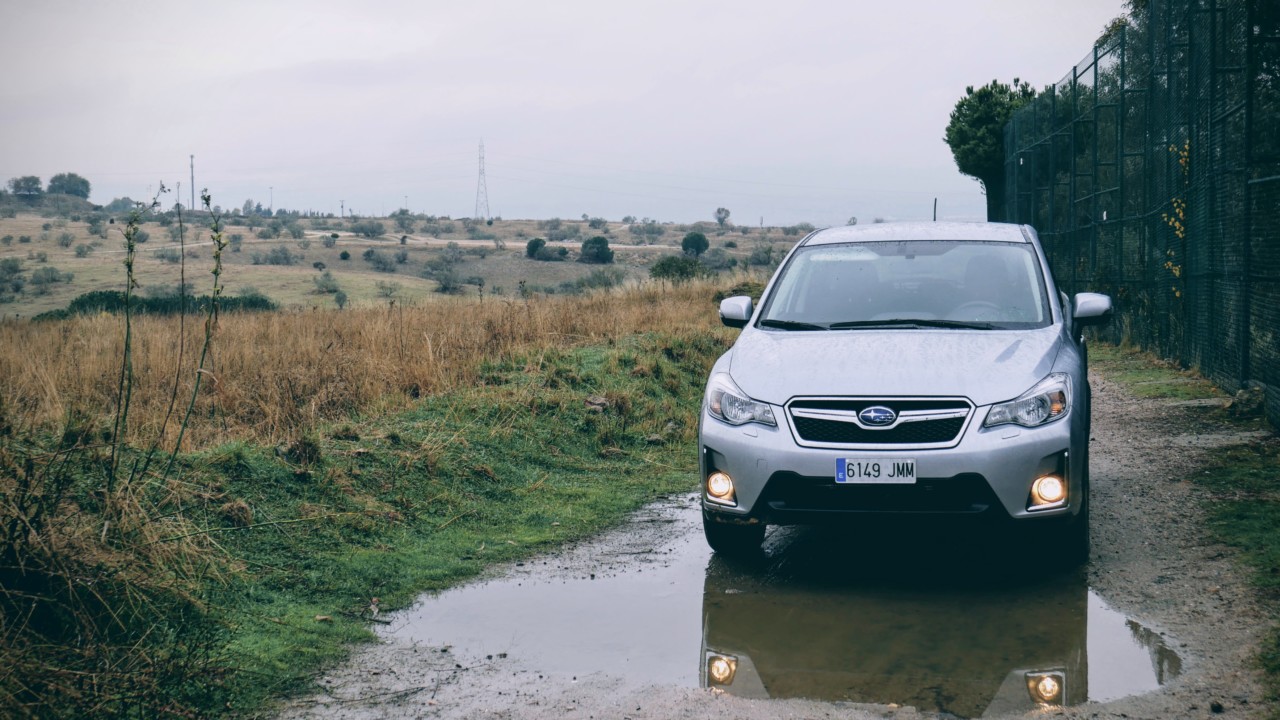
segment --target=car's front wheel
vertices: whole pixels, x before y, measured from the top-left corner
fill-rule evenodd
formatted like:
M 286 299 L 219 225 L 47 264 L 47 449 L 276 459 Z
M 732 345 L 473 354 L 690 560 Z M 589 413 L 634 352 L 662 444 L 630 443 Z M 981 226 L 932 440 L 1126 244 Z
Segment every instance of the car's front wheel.
M 764 537 L 765 527 L 764 523 L 742 524 L 722 523 L 712 518 L 704 511 L 703 516 L 704 534 L 710 547 L 718 553 L 728 556 L 742 556 L 758 552 Z

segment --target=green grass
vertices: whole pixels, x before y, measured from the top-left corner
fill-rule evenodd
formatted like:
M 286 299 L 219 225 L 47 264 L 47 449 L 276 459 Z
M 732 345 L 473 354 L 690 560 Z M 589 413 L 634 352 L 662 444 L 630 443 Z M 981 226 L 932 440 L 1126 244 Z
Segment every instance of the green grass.
M 1213 451 L 1206 466 L 1195 471 L 1190 479 L 1202 488 L 1211 531 L 1220 542 L 1238 549 L 1240 559 L 1249 568 L 1253 584 L 1275 612 L 1280 598 L 1280 443 L 1274 438 Z M 1225 397 L 1224 393 L 1196 374 L 1178 369 L 1139 351 L 1098 343 L 1090 345 L 1090 363 L 1094 369 L 1140 397 L 1185 400 Z M 1266 677 L 1268 702 L 1280 702 L 1280 624 L 1275 624 L 1264 642 L 1257 659 Z M 1244 430 L 1255 430 L 1266 426 L 1259 418 L 1236 418 L 1226 411 L 1213 415 L 1214 422 Z M 1273 712 L 1272 717 L 1280 717 L 1280 712 Z
M 422 592 L 450 587 L 493 566 L 596 533 L 663 495 L 693 490 L 696 485 L 696 416 L 704 374 L 725 344 L 720 337 L 634 336 L 603 347 L 557 350 L 483 368 L 484 385 L 426 401 L 411 411 L 392 417 L 370 417 L 336 425 L 282 449 L 233 444 L 182 459 L 186 495 L 169 499 L 207 528 L 230 564 L 241 568 L 227 584 L 208 588 L 214 610 L 207 621 L 226 628 L 219 679 L 185 695 L 187 703 L 204 709 L 256 710 L 282 694 L 306 687 L 319 668 L 346 655 L 352 642 L 370 637 L 363 611 L 376 596 L 387 609 L 404 606 Z
M 1193 400 L 1223 397 L 1223 393 L 1210 382 L 1193 371 L 1183 370 L 1139 350 L 1101 343 L 1091 343 L 1089 347 L 1090 366 L 1102 373 L 1108 378 L 1125 386 L 1137 397 L 1155 399 Z

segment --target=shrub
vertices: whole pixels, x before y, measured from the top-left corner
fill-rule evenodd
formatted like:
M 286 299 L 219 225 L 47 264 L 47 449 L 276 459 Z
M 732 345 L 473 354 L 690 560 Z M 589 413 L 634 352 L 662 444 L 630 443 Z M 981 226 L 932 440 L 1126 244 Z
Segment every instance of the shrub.
M 337 280 L 330 271 L 326 271 L 312 279 L 316 287 L 316 292 L 322 294 L 333 294 L 339 292 L 340 288 Z
M 684 253 L 696 257 L 701 255 L 706 252 L 709 246 L 709 242 L 704 234 L 699 232 L 689 232 L 684 237 L 681 244 L 682 249 Z
M 397 282 L 377 281 L 376 286 L 377 292 L 379 296 L 387 298 L 392 298 L 398 293 L 402 286 Z
M 675 284 L 679 284 L 706 274 L 708 270 L 692 256 L 682 255 L 663 257 L 650 268 L 650 277 L 659 280 L 669 280 Z
M 288 223 L 285 227 L 285 231 L 289 234 L 292 239 L 301 240 L 305 237 L 305 230 L 301 223 L 295 220 Z
M 568 252 L 567 248 L 545 246 L 540 248 L 535 254 L 534 259 L 547 262 L 558 262 L 563 261 L 567 258 Z
M 598 217 L 589 218 L 588 225 L 591 229 L 602 230 L 607 228 L 608 223 L 606 219 Z
M 241 252 L 243 241 L 243 235 L 238 233 L 230 234 L 229 243 L 231 251 L 236 253 Z
M 51 230 L 52 230 L 53 226 L 51 223 L 45 222 L 47 223 L 43 223 L 41 227 L 43 231 L 47 232 Z
M 21 244 L 28 244 L 32 242 L 32 238 L 27 235 L 23 235 L 18 237 L 18 242 Z
M 614 252 L 609 248 L 608 239 L 600 235 L 583 241 L 578 262 L 604 264 L 612 263 L 614 259 Z
M 600 289 L 618 286 L 625 280 L 626 274 L 623 269 L 615 267 L 596 269 L 586 276 L 570 281 L 562 282 L 559 287 L 559 291 L 566 294 L 577 294 L 589 289 Z
M 75 236 L 69 232 L 64 232 L 58 235 L 57 241 L 58 245 L 63 248 L 71 247 L 75 240 Z
M 272 239 L 277 236 L 272 232 L 270 228 L 265 227 L 257 231 L 256 237 L 260 239 Z
M 0 240 L 0 244 L 2 244 L 5 246 L 11 246 L 14 240 L 14 235 L 4 235 Z
M 723 243 L 723 247 L 732 249 L 736 249 L 738 246 L 737 242 L 732 240 L 728 240 Z
M 343 291 L 340 290 L 334 293 L 334 301 L 340 309 L 345 308 L 348 301 L 348 295 Z
M 251 259 L 253 265 L 278 265 L 282 266 L 293 265 L 304 258 L 302 255 L 293 253 L 286 247 L 280 245 L 269 250 L 266 254 L 258 253 L 254 252 Z
M 350 258 L 350 254 L 347 250 L 342 250 L 339 255 L 339 259 L 343 261 L 348 261 Z
M 367 220 L 354 222 L 350 226 L 350 230 L 355 234 L 370 238 L 379 237 L 385 234 L 385 227 L 383 223 L 377 221 Z
M 660 237 L 665 234 L 665 229 L 655 221 L 646 218 L 638 224 L 631 224 L 628 231 L 634 235 L 638 235 L 647 240 L 651 240 Z
M 394 259 L 397 264 L 406 264 L 408 259 L 409 254 L 407 250 L 402 249 L 398 251 L 394 254 Z
M 94 250 L 93 246 L 86 244 L 81 244 L 75 247 L 75 254 L 77 258 L 84 258 L 89 256 Z
M 371 249 L 365 253 L 364 259 L 370 263 L 376 271 L 388 273 L 395 272 L 396 268 L 396 262 L 389 256 L 385 253 Z
M 533 238 L 526 243 L 526 257 L 531 258 L 535 258 L 540 250 L 546 245 L 546 241 L 541 238 Z M 7 237 L 6 241 L 11 240 L 11 237 Z
M 766 244 L 761 244 L 754 247 L 746 263 L 750 266 L 769 266 L 774 264 L 774 249 L 772 245 Z
M 333 248 L 336 244 L 338 236 L 337 233 L 330 233 L 330 234 L 322 238 L 322 245 L 326 248 Z
M 152 255 L 157 259 L 166 262 L 175 264 L 180 262 L 182 255 L 174 248 L 162 248 L 155 251 Z
M 737 265 L 737 259 L 730 256 L 728 252 L 722 248 L 715 248 L 702 255 L 699 259 L 708 270 L 716 271 L 733 268 Z

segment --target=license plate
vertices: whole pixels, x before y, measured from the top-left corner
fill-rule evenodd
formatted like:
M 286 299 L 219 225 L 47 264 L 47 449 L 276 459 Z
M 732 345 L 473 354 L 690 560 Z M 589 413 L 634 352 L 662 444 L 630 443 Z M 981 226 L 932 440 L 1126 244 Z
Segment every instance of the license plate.
M 914 458 L 839 458 L 836 462 L 836 482 L 842 484 L 914 484 L 916 480 L 916 467 Z

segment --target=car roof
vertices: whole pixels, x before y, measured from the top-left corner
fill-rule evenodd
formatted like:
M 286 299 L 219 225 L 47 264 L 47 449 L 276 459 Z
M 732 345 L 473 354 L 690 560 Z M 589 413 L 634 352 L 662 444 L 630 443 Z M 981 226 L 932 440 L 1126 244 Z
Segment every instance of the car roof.
M 879 223 L 863 226 L 846 226 L 830 228 L 814 232 L 803 241 L 803 245 L 819 245 L 854 242 L 905 241 L 924 240 L 950 240 L 1025 243 L 1031 242 L 1031 232 L 1029 227 L 1015 224 L 976 222 L 902 222 L 898 223 Z

